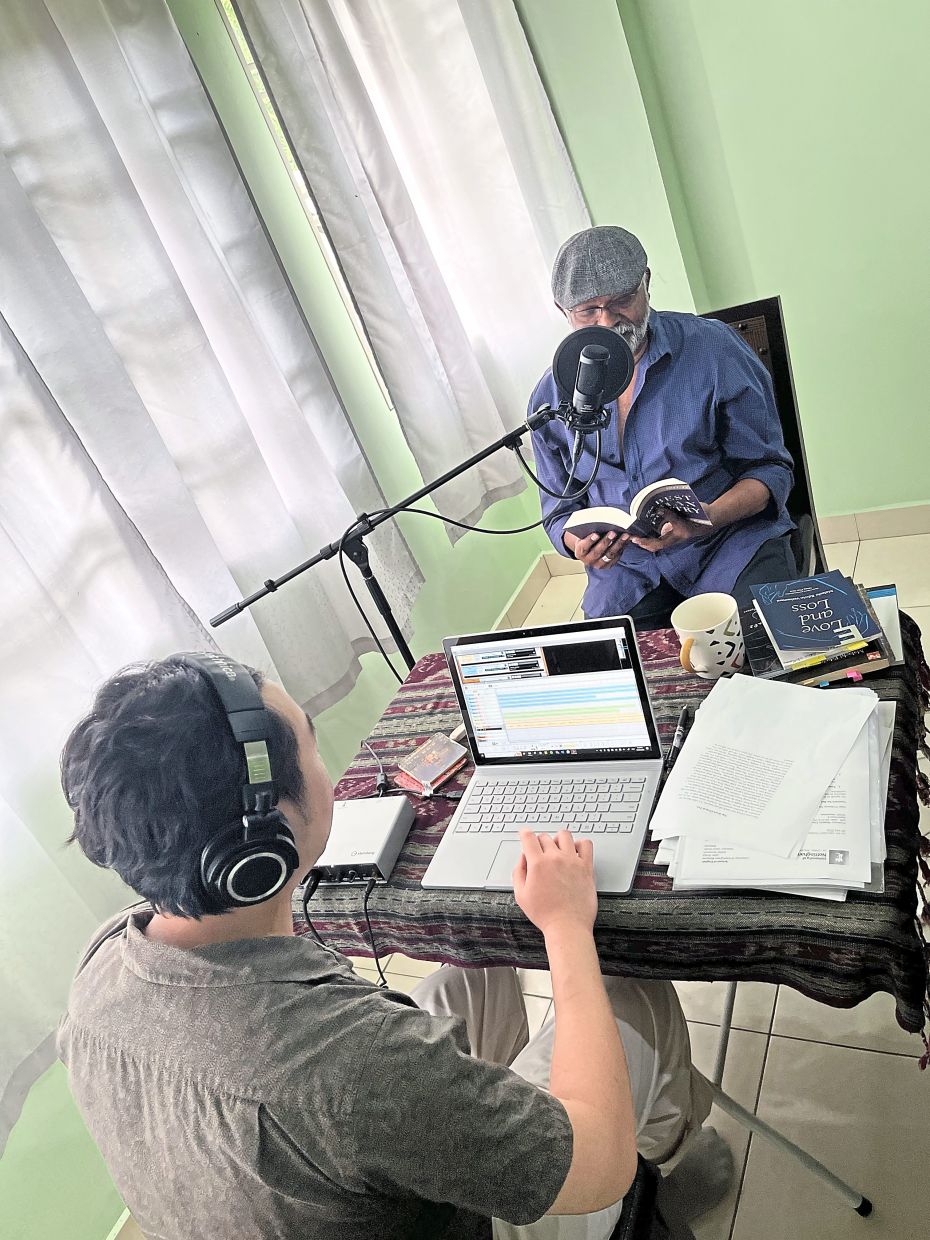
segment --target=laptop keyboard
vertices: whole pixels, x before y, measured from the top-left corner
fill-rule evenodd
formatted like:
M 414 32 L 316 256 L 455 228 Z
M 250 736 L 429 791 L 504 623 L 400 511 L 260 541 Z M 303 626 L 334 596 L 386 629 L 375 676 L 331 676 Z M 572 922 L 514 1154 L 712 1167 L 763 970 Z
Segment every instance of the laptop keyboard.
M 455 830 L 459 832 L 500 832 L 527 829 L 554 833 L 564 828 L 575 834 L 627 833 L 632 831 L 645 785 L 645 777 L 637 775 L 612 775 L 608 777 L 527 777 L 474 783 L 466 795 Z

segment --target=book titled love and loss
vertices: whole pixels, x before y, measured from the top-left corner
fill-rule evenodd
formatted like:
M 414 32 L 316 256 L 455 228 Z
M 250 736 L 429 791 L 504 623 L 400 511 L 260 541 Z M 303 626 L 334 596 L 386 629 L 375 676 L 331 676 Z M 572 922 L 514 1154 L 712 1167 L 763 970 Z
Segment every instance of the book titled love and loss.
M 882 633 L 854 582 L 838 571 L 834 570 L 814 577 L 786 582 L 769 583 L 751 588 L 760 617 L 773 643 L 780 654 L 796 662 L 816 653 L 864 645 Z

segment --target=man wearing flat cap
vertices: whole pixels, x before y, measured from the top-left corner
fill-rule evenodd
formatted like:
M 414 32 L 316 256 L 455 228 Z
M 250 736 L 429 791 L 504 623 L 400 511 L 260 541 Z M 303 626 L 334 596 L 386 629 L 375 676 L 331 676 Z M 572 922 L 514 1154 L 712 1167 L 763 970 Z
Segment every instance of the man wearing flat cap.
M 582 608 L 589 618 L 629 613 L 642 629 L 669 626 L 671 611 L 683 598 L 710 591 L 732 593 L 742 605 L 750 600 L 749 585 L 792 578 L 799 574 L 788 540 L 793 525 L 785 506 L 793 481 L 793 465 L 784 443 L 768 371 L 730 326 L 690 314 L 651 309 L 647 257 L 639 239 L 619 226 L 589 228 L 571 237 L 559 250 L 552 272 L 552 296 L 573 330 L 597 324 L 616 331 L 631 348 L 636 365 L 632 382 L 610 408 L 612 415 L 602 438 L 602 458 L 593 487 L 572 507 L 541 491 L 544 526 L 557 550 L 584 563 L 589 577 Z M 656 539 L 609 533 L 579 538 L 563 529 L 570 513 L 581 507 L 612 506 L 627 510 L 639 489 L 670 477 L 690 483 L 712 522 L 711 530 L 671 513 Z M 555 420 L 533 434 L 539 481 L 558 495 L 569 482 L 574 433 Z M 557 407 L 559 396 L 550 370 L 541 380 L 530 399 L 530 412 L 545 402 Z M 590 476 L 594 462 L 594 439 L 587 436 L 569 493 Z

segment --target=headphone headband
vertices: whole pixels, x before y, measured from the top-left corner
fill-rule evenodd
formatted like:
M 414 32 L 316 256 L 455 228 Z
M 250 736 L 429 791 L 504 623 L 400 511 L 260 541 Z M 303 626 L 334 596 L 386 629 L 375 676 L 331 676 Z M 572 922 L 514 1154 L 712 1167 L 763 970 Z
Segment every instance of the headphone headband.
M 249 670 L 223 655 L 206 653 L 178 655 L 178 661 L 198 672 L 210 684 L 226 716 L 234 740 L 242 746 L 246 769 L 246 780 L 242 787 L 243 816 L 206 845 L 200 857 L 201 884 L 218 911 L 250 905 L 269 899 L 281 889 L 299 865 L 299 856 L 289 824 L 276 806 L 278 794 L 267 746 L 271 733 L 270 713 Z
M 206 653 L 181 656 L 181 662 L 197 671 L 209 682 L 220 701 L 235 739 L 243 748 L 247 772 L 247 782 L 243 785 L 242 796 L 243 808 L 247 814 L 253 814 L 264 801 L 266 811 L 272 809 L 277 802 L 277 788 L 273 778 L 267 744 L 270 733 L 268 713 L 251 673 L 241 665 L 223 655 Z

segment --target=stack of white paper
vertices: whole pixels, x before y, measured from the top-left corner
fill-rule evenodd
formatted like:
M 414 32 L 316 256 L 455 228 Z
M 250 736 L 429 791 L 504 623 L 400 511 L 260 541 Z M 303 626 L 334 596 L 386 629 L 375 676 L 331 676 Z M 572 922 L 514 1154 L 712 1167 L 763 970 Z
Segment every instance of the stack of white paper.
M 865 687 L 824 694 L 806 687 L 744 677 L 719 681 L 703 704 L 664 789 L 652 820 L 652 836 L 662 842 L 655 861 L 668 865 L 676 890 L 715 887 L 751 887 L 843 900 L 849 888 L 880 890 L 884 858 L 884 814 L 890 766 L 894 708 Z

